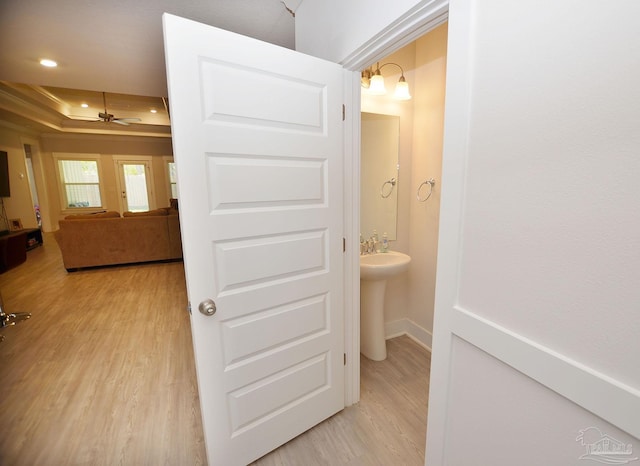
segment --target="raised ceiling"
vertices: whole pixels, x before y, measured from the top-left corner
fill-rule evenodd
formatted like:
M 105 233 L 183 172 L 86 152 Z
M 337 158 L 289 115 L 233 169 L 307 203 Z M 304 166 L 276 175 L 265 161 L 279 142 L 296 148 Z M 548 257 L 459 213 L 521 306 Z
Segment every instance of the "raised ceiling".
M 36 133 L 71 133 L 137 135 L 164 137 L 170 137 L 170 122 L 166 98 L 131 95 L 33 85 L 18 83 L 0 82 L 0 124 L 17 126 Z M 134 123 L 119 124 L 113 121 L 104 121 L 104 114 L 109 114 L 115 118 L 134 119 L 139 120 Z
M 162 13 L 167 12 L 289 48 L 294 48 L 294 18 L 287 8 L 294 11 L 303 0 L 135 0 L 0 0 L 0 80 L 10 87 L 16 83 L 29 85 L 38 92 L 43 89 L 61 99 L 65 105 L 73 106 L 76 99 L 86 100 L 93 98 L 95 94 L 83 94 L 79 91 L 95 91 L 100 98 L 103 91 L 113 95 L 113 114 L 119 101 L 125 107 L 126 95 L 166 97 L 167 93 L 162 31 Z M 137 109 L 140 98 L 128 105 L 141 119 L 152 103 L 144 101 Z M 58 61 L 58 68 L 44 68 L 38 62 L 44 57 Z M 13 110 L 2 104 L 0 118 L 4 119 Z

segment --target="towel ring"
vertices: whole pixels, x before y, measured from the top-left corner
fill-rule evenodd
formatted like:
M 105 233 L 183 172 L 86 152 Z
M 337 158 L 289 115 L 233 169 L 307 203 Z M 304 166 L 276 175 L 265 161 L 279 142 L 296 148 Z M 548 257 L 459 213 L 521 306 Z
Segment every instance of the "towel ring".
M 425 202 L 431 197 L 435 183 L 435 181 L 432 177 L 431 179 L 425 181 L 420 184 L 418 188 L 416 197 L 419 202 Z M 428 184 L 430 187 L 429 192 L 427 196 L 426 196 L 423 200 L 420 195 L 422 187 Z
M 382 185 L 380 189 L 380 194 L 382 198 L 388 198 L 391 194 L 393 191 L 393 189 L 396 184 L 396 178 L 392 178 L 389 180 L 385 181 Z M 384 193 L 384 189 L 387 184 L 391 184 L 391 187 L 386 195 Z

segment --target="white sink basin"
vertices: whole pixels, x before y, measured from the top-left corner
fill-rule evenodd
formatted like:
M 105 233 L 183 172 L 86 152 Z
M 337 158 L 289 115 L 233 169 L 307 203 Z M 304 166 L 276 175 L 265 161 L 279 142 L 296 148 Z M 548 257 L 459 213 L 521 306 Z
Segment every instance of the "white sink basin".
M 385 253 L 380 253 L 360 256 L 360 276 L 361 280 L 375 281 L 376 280 L 384 280 L 408 270 L 411 260 L 410 256 L 400 252 L 392 251 Z

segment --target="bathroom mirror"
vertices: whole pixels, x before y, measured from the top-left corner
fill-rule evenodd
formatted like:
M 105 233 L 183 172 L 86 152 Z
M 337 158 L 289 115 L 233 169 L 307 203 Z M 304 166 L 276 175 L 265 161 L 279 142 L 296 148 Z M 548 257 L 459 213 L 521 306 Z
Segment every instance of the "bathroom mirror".
M 382 235 L 386 232 L 389 240 L 396 240 L 397 199 L 399 172 L 398 161 L 400 120 L 398 116 L 368 113 L 361 112 L 361 198 L 360 202 L 361 218 L 360 232 L 366 240 L 376 230 L 381 241 Z

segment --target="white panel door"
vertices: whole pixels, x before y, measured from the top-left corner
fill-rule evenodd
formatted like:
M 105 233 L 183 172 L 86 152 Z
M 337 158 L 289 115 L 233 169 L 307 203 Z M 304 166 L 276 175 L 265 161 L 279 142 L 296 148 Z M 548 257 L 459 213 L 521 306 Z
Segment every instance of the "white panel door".
M 163 16 L 174 151 L 177 173 L 188 294 L 192 307 L 192 331 L 209 464 L 226 465 L 245 464 L 261 456 L 344 408 L 343 333 L 342 91 L 344 70 L 335 64 L 167 14 Z M 218 311 L 211 317 L 197 311 L 200 303 L 208 298 L 214 300 Z

